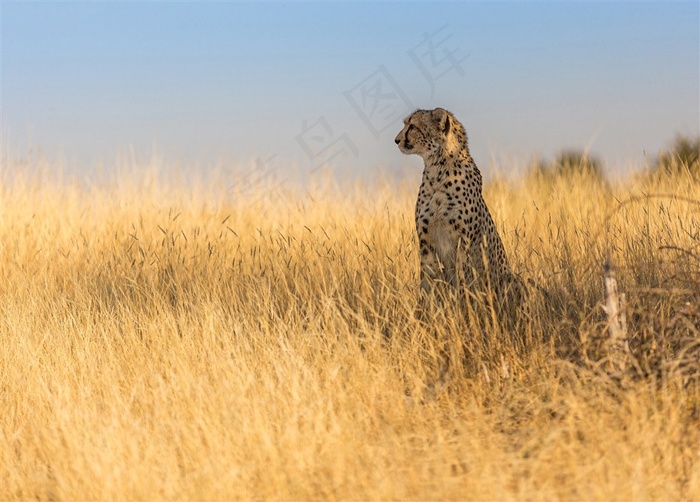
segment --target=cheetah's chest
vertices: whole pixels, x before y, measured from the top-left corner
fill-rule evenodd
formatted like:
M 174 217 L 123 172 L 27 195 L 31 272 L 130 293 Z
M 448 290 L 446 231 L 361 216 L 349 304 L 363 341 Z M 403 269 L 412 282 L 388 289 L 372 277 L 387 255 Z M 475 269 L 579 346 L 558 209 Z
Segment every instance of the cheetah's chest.
M 437 190 L 419 199 L 416 210 L 416 220 L 419 237 L 425 240 L 434 250 L 443 263 L 453 261 L 458 247 L 459 236 L 453 227 L 455 204 L 450 199 L 447 193 L 443 191 Z

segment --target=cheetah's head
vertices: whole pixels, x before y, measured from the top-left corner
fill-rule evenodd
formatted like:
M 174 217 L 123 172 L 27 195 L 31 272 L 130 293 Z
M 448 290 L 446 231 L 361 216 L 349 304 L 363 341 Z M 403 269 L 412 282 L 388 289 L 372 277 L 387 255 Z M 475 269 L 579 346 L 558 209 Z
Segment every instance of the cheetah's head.
M 404 120 L 404 127 L 395 138 L 395 142 L 404 154 L 416 154 L 426 159 L 433 155 L 443 153 L 449 154 L 466 146 L 466 137 L 463 126 L 457 121 L 452 113 L 442 108 L 437 108 L 433 110 L 417 110 Z

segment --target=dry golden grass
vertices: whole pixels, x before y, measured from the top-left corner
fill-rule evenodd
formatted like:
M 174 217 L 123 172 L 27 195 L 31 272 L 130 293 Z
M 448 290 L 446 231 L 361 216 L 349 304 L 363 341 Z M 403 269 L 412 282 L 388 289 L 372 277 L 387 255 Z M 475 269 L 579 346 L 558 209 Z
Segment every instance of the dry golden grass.
M 0 244 L 0 499 L 207 499 L 700 500 L 700 390 L 697 357 L 700 292 L 700 186 L 691 176 L 668 179 L 634 178 L 611 186 L 588 179 L 528 179 L 491 182 L 484 191 L 515 267 L 549 292 L 549 301 L 534 300 L 533 317 L 515 333 L 468 323 L 450 305 L 427 326 L 413 318 L 418 292 L 418 269 L 412 212 L 419 175 L 398 185 L 343 187 L 321 182 L 305 190 L 261 185 L 242 192 L 230 179 L 168 183 L 134 169 L 114 182 L 84 186 L 29 173 L 37 167 L 6 161 L 2 181 Z M 617 265 L 621 288 L 627 293 L 635 367 L 623 382 L 605 374 L 602 266 L 608 257 Z M 453 355 L 449 382 L 435 386 L 440 353 Z M 649 193 L 674 195 L 623 204 L 619 202 Z

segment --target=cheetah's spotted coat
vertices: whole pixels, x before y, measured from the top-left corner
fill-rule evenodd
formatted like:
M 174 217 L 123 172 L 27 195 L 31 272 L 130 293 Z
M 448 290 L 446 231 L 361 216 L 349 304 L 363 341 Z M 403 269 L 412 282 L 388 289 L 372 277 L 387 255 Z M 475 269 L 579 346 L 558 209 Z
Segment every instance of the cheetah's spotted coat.
M 519 304 L 524 290 L 522 280 L 511 271 L 502 242 L 482 195 L 482 177 L 469 152 L 465 129 L 452 113 L 441 108 L 433 110 L 418 110 L 404 120 L 404 126 L 394 140 L 403 153 L 421 155 L 425 166 L 416 206 L 416 225 L 420 249 L 421 286 L 424 291 L 432 291 L 438 283 L 446 283 L 456 288 L 469 291 L 472 295 L 495 299 L 499 306 L 515 307 L 514 303 Z

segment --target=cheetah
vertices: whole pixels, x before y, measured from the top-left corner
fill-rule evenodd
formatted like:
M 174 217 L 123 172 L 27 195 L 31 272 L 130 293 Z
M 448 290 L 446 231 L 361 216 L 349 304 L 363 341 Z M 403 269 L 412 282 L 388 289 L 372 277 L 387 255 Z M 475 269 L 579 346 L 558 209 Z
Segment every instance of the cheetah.
M 431 110 L 417 110 L 404 120 L 404 127 L 394 139 L 401 153 L 420 155 L 424 161 L 424 169 L 415 209 L 416 227 L 419 242 L 421 287 L 424 292 L 431 292 L 440 284 L 455 288 L 472 299 L 478 298 L 502 313 L 504 308 L 512 312 L 520 306 L 524 290 L 524 282 L 512 272 L 500 237 L 482 195 L 482 176 L 469 152 L 466 131 L 452 113 L 442 108 Z

